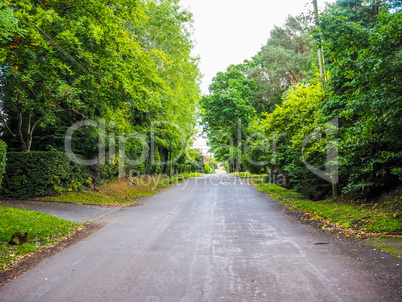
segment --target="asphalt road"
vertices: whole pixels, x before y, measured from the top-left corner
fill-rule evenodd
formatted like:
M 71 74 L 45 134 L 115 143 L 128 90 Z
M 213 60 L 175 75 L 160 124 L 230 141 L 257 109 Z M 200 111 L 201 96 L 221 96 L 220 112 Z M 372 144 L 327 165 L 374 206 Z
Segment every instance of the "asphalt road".
M 30 271 L 0 288 L 0 301 L 263 301 L 401 301 L 401 261 L 387 253 L 364 243 L 351 239 L 334 236 L 318 228 L 306 224 L 288 213 L 276 202 L 233 176 L 224 175 L 219 177 L 215 175 L 197 178 L 173 187 L 147 199 L 141 207 L 127 208 L 113 214 L 107 226 L 95 233 L 90 237 L 46 260 Z

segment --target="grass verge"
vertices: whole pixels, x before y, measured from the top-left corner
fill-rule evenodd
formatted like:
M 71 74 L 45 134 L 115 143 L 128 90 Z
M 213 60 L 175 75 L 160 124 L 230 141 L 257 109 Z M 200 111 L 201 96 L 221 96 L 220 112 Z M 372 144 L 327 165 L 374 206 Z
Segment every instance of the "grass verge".
M 402 239 L 400 238 L 386 236 L 388 237 L 384 237 L 378 236 L 380 237 L 369 238 L 368 242 L 373 245 L 382 249 L 399 258 L 402 258 Z
M 0 205 L 0 270 L 3 270 L 23 257 L 24 255 L 32 253 L 41 247 L 49 245 L 67 236 L 71 235 L 79 228 L 79 224 L 45 214 L 28 210 L 12 208 Z M 28 242 L 21 245 L 12 246 L 7 243 L 15 232 L 28 232 Z
M 52 196 L 40 198 L 40 200 L 88 204 L 111 206 L 132 206 L 141 199 L 155 194 L 166 188 L 192 177 L 196 177 L 202 175 L 201 173 L 184 173 L 170 178 L 165 175 L 142 176 L 134 178 L 121 178 L 104 184 L 93 190 L 78 192 L 67 192 L 57 196 Z
M 253 174 L 249 172 L 233 172 L 232 174 L 240 178 L 256 178 L 261 177 L 267 174 Z
M 263 183 L 262 178 L 253 180 L 258 190 L 268 193 L 274 197 L 279 199 L 285 206 L 292 210 L 302 211 L 306 213 L 305 220 L 321 220 L 324 224 L 324 228 L 327 226 L 347 230 L 351 233 L 355 233 L 358 238 L 361 234 L 372 235 L 385 234 L 393 232 L 402 232 L 402 220 L 397 205 L 393 206 L 389 202 L 375 203 L 364 203 L 358 204 L 344 200 L 336 201 L 331 200 L 313 201 L 307 199 L 297 192 L 275 185 Z

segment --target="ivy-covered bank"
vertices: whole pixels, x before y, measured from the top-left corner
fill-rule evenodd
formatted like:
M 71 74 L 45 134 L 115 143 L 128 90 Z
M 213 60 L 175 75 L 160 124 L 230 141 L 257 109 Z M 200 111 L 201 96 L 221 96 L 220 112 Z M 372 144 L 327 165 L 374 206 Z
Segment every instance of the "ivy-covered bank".
M 287 189 L 264 181 L 264 178 L 258 178 L 253 180 L 256 186 L 259 190 L 267 193 L 284 204 L 288 209 L 298 211 L 304 214 L 300 217 L 304 220 L 314 220 L 319 221 L 323 224 L 323 228 L 336 229 L 341 231 L 348 235 L 360 237 L 375 236 L 381 234 L 401 234 L 402 230 L 402 222 L 400 208 L 400 200 L 402 193 L 402 187 L 390 193 L 384 194 L 378 197 L 375 204 L 368 204 L 363 201 L 352 201 L 345 199 L 340 199 L 335 202 L 330 200 L 314 201 L 308 199 L 296 191 Z

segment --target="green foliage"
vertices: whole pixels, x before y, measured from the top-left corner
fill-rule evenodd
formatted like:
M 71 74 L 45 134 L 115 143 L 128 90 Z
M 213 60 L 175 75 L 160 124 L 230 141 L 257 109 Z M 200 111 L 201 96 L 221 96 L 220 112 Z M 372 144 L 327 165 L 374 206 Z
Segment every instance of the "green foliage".
M 203 170 L 203 166 L 200 165 L 201 161 L 187 161 L 186 164 L 187 165 L 189 166 L 189 171 L 194 172 L 202 172 Z M 202 160 L 203 162 L 203 159 Z
M 174 173 L 175 174 L 188 174 L 192 172 L 194 167 L 198 168 L 198 165 L 184 164 L 177 164 L 177 163 L 173 165 Z
M 53 0 L 45 3 L 29 0 L 6 1 L 0 9 L 2 32 L 0 38 L 0 94 L 3 121 L 7 121 L 8 134 L 3 131 L 3 136 L 12 150 L 63 150 L 63 137 L 68 127 L 75 122 L 90 119 L 97 121 L 104 119 L 106 123 L 106 137 L 111 133 L 124 135 L 138 133 L 150 139 L 153 133 L 161 153 L 167 155 L 169 150 L 177 154 L 186 140 L 192 135 L 196 119 L 195 112 L 200 96 L 199 80 L 200 76 L 196 60 L 189 55 L 193 46 L 191 35 L 191 14 L 180 8 L 178 1 L 114 1 L 109 2 L 89 1 L 83 6 L 79 0 L 65 1 Z M 100 129 L 86 129 L 78 130 L 74 142 L 74 149 L 85 158 L 92 158 L 98 147 L 96 138 Z M 163 168 L 146 164 L 147 172 L 158 172 Z M 152 129 L 154 121 L 162 121 L 162 125 Z M 135 147 L 127 146 L 130 151 L 136 152 Z
M 330 188 L 329 184 L 314 174 L 305 166 L 304 160 L 315 167 L 325 170 L 326 149 L 327 142 L 329 138 L 318 136 L 308 144 L 305 139 L 317 129 L 324 130 L 324 125 L 319 105 L 324 99 L 325 95 L 320 82 L 317 81 L 311 84 L 299 84 L 287 91 L 283 99 L 282 105 L 277 107 L 272 113 L 265 115 L 265 119 L 259 121 L 251 127 L 255 132 L 259 132 L 264 134 L 261 139 L 256 138 L 250 145 L 265 147 L 264 152 L 260 153 L 248 154 L 254 161 L 265 161 L 271 170 L 284 175 L 288 181 L 288 185 L 302 192 L 311 198 L 316 199 L 324 197 L 328 192 Z M 252 157 L 257 155 L 257 159 Z
M 212 152 L 214 152 L 217 159 L 224 160 L 236 161 L 237 169 L 240 169 L 240 161 L 237 159 L 241 153 L 240 147 L 244 139 L 250 120 L 255 114 L 255 110 L 252 105 L 255 100 L 253 94 L 258 90 L 255 81 L 247 77 L 245 73 L 245 65 L 232 65 L 225 72 L 218 73 L 209 87 L 211 94 L 202 98 L 201 103 L 204 129 L 207 131 L 209 140 L 212 146 Z
M 206 163 L 204 163 L 204 173 L 207 174 L 211 174 L 212 172 L 212 170 L 210 166 Z
M 356 22 L 363 26 L 370 27 L 374 23 L 376 19 L 376 15 L 378 14 L 380 9 L 384 7 L 384 5 L 389 5 L 386 3 L 394 2 L 398 2 L 393 0 L 389 1 L 367 0 L 338 0 L 333 4 L 329 4 L 330 9 L 328 11 L 334 16 L 342 16 L 353 22 Z
M 274 197 L 279 197 L 284 204 L 291 209 L 295 208 L 306 213 L 304 220 L 319 220 L 325 224 L 333 223 L 346 228 L 349 228 L 365 232 L 384 233 L 398 231 L 402 230 L 402 221 L 398 216 L 398 211 L 390 211 L 383 208 L 370 205 L 342 202 L 322 201 L 318 202 L 309 200 L 303 196 L 294 191 L 270 184 L 265 184 L 261 183 L 256 185 L 259 190 L 270 193 Z
M 235 175 L 240 178 L 248 178 L 256 176 L 257 176 L 259 175 L 254 175 L 249 172 L 234 172 L 234 176 Z
M 401 1 L 339 0 L 321 15 L 317 28 L 312 28 L 310 34 L 317 38 L 316 47 L 323 47 L 325 54 L 325 67 L 329 80 L 324 84 L 312 77 L 316 54 L 311 52 L 313 39 L 307 34 L 308 19 L 289 17 L 284 28 L 277 27 L 273 30 L 267 44 L 251 62 L 231 67 L 224 73 L 219 73 L 210 88 L 211 94 L 203 98 L 203 121 L 208 131 L 212 150 L 220 160 L 226 161 L 229 172 L 234 170 L 233 158 L 242 158 L 242 169 L 259 173 L 269 168 L 270 173 L 286 176 L 287 185 L 314 199 L 325 198 L 331 190 L 330 180 L 336 176 L 330 168 L 338 167 L 339 184 L 344 193 L 358 193 L 370 198 L 388 188 L 398 186 L 402 180 L 402 90 L 401 86 L 402 72 L 402 20 Z M 240 99 L 255 112 L 262 112 L 262 118 L 241 106 Z M 336 159 L 328 160 L 327 155 L 336 149 L 339 155 Z M 307 163 L 322 172 L 319 177 L 307 167 Z M 242 121 L 242 131 L 238 132 L 234 117 Z M 240 91 L 248 91 L 252 93 L 241 95 Z M 237 139 L 240 132 L 242 136 L 241 141 Z M 328 124 L 335 119 L 335 124 Z
M 7 147 L 6 143 L 1 140 L 0 141 L 0 190 L 2 186 L 3 176 L 5 172 L 6 165 L 6 161 Z
M 11 208 L 3 206 L 0 206 L 0 242 L 4 243 L 0 247 L 0 270 L 4 269 L 10 262 L 15 260 L 20 256 L 34 251 L 41 245 L 46 245 L 51 243 L 58 239 L 71 234 L 77 229 L 78 225 L 72 222 L 45 214 L 22 209 Z M 28 242 L 21 245 L 11 246 L 5 244 L 15 232 L 28 232 Z
M 71 162 L 65 153 L 57 152 L 8 152 L 7 159 L 6 176 L 3 183 L 2 194 L 3 196 L 23 198 L 38 196 L 58 195 L 62 192 L 72 190 L 81 190 L 87 185 L 88 175 L 86 167 Z
M 119 168 L 118 161 L 114 163 L 106 164 L 90 166 L 87 167 L 89 174 L 91 177 L 91 181 L 85 181 L 85 186 L 87 187 L 92 184 L 92 183 L 96 185 L 100 185 L 109 181 L 117 178 L 119 173 Z
M 20 29 L 18 23 L 18 19 L 15 17 L 13 9 L 9 6 L 11 1 L 7 0 L 3 0 L 0 4 L 0 42 L 3 42 L 7 40 L 10 40 L 10 37 L 16 34 L 20 35 L 24 33 L 24 31 Z M 1 52 L 0 55 L 1 57 Z
M 225 73 L 222 72 L 217 74 L 209 88 L 211 93 L 210 95 L 203 98 L 202 101 L 202 105 L 204 110 L 203 121 L 207 129 L 213 130 L 218 129 L 226 130 L 231 134 L 236 134 L 236 129 L 239 119 L 245 127 L 247 126 L 250 118 L 254 113 L 254 108 L 249 104 L 253 102 L 253 94 L 256 90 L 256 85 L 254 81 L 250 79 L 244 74 L 242 65 L 237 65 L 235 66 L 230 66 Z
M 42 213 L 21 209 L 11 208 L 3 206 L 0 209 L 0 215 L 2 218 L 0 224 L 0 242 L 7 242 L 15 232 L 28 232 L 28 238 L 30 242 L 37 240 L 64 236 L 69 230 L 71 231 L 76 225 L 75 223 Z
M 196 110 L 200 97 L 198 61 L 190 55 L 193 44 L 191 33 L 192 14 L 182 9 L 177 0 L 147 1 L 112 0 L 108 2 L 90 1 L 82 5 L 82 1 L 74 0 L 69 1 L 51 0 L 43 3 L 31 0 L 4 1 L 0 5 L 0 115 L 3 126 L 2 137 L 12 151 L 64 151 L 64 141 L 67 129 L 76 122 L 90 120 L 97 122 L 99 126 L 82 126 L 71 137 L 73 153 L 84 159 L 97 158 L 103 139 L 106 146 L 106 165 L 101 162 L 88 168 L 75 166 L 67 160 L 62 164 L 56 155 L 57 166 L 44 154 L 45 173 L 41 176 L 39 167 L 30 162 L 25 168 L 11 159 L 13 168 L 6 173 L 18 173 L 8 179 L 4 194 L 21 197 L 51 195 L 101 184 L 117 177 L 120 172 L 139 174 L 161 173 L 170 167 L 164 165 L 170 153 L 174 157 L 187 149 L 196 121 Z M 136 160 L 143 152 L 144 140 L 150 152 L 145 152 L 146 160 L 134 166 L 127 165 L 123 156 Z M 119 150 L 121 141 L 125 142 L 125 150 Z M 180 157 L 180 164 L 186 164 L 186 158 Z M 151 155 L 151 141 L 155 143 Z
M 374 18 L 367 18 L 365 13 L 366 7 L 362 7 L 362 17 L 358 14 L 352 18 L 334 15 L 331 10 L 324 15 L 321 22 L 321 28 L 327 60 L 327 68 L 330 74 L 329 88 L 330 94 L 329 101 L 322 104 L 324 115 L 329 117 L 338 116 L 342 118 L 340 133 L 342 138 L 339 145 L 340 157 L 340 172 L 344 192 L 361 192 L 367 195 L 398 184 L 401 180 L 402 144 L 402 121 L 400 117 L 402 113 L 402 90 L 400 85 L 402 76 L 402 43 L 399 35 L 402 30 L 402 12 L 394 12 L 384 9 Z
M 288 88 L 309 77 L 312 70 L 313 70 L 312 63 L 316 61 L 316 56 L 312 57 L 312 43 L 313 41 L 306 28 L 309 20 L 301 16 L 295 17 L 289 16 L 286 21 L 284 27 L 276 27 L 270 32 L 270 37 L 265 45 L 254 59 L 256 66 L 249 71 L 250 77 L 256 81 L 259 88 L 256 94 L 256 103 L 255 107 L 258 112 L 271 112 L 275 109 L 275 105 L 281 103 L 281 98 L 284 91 Z
M 324 130 L 325 122 L 335 118 L 339 118 L 338 159 L 340 185 L 345 193 L 359 193 L 372 197 L 386 188 L 398 185 L 402 178 L 401 158 L 402 154 L 401 136 L 402 94 L 400 82 L 402 67 L 400 63 L 401 49 L 402 15 L 399 10 L 389 10 L 378 4 L 346 0 L 339 1 L 324 13 L 320 21 L 320 34 L 323 40 L 329 80 L 325 87 L 325 93 L 321 90 L 321 86 L 310 79 L 308 84 L 288 89 L 284 95 L 282 104 L 261 120 L 257 119 L 253 121 L 250 132 L 260 133 L 251 139 L 251 146 L 263 147 L 249 150 L 246 155 L 255 161 L 265 161 L 272 170 L 285 175 L 290 186 L 314 199 L 325 197 L 330 189 L 329 184 L 310 172 L 302 162 L 305 160 L 322 171 L 335 162 L 325 162 L 325 155 L 331 137 L 316 137 L 302 149 L 304 140 L 316 129 Z
M 152 176 L 148 175 L 143 175 L 138 177 L 126 178 L 121 178 L 113 180 L 98 186 L 96 190 L 66 192 L 57 196 L 51 196 L 42 198 L 46 200 L 74 203 L 85 204 L 117 206 L 131 206 L 143 198 L 151 196 L 162 190 L 162 189 L 171 185 L 170 180 L 164 175 L 156 175 Z
M 250 158 L 260 158 L 264 156 L 263 152 L 258 148 L 251 150 L 247 148 L 248 136 L 252 136 L 251 141 L 258 140 L 256 130 L 249 128 L 250 124 L 258 120 L 261 113 L 274 111 L 276 105 L 281 103 L 283 92 L 288 88 L 309 77 L 313 69 L 311 56 L 312 40 L 306 29 L 308 22 L 307 18 L 289 16 L 284 27 L 275 27 L 267 43 L 251 61 L 246 61 L 242 64 L 230 66 L 225 72 L 218 73 L 210 87 L 210 94 L 203 97 L 201 103 L 203 110 L 202 114 L 204 127 L 208 134 L 209 141 L 216 158 L 222 161 L 228 161 L 229 171 L 238 171 L 246 169 L 258 173 L 264 170 L 263 166 L 250 162 Z M 243 150 L 248 149 L 245 155 Z

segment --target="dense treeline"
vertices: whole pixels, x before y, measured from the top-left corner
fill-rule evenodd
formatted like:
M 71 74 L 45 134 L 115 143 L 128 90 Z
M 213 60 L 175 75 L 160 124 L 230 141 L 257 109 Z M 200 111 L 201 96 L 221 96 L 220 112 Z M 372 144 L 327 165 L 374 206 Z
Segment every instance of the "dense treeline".
M 205 96 L 202 101 L 205 128 L 209 131 L 210 142 L 219 159 L 229 161 L 231 167 L 256 172 L 269 171 L 269 179 L 273 175 L 280 176 L 283 183 L 300 191 L 312 198 L 324 198 L 339 187 L 343 193 L 359 193 L 367 196 L 398 185 L 402 180 L 402 22 L 401 1 L 390 1 L 340 0 L 330 6 L 321 14 L 317 25 L 307 17 L 288 18 L 284 27 L 273 29 L 267 43 L 254 58 L 217 75 L 210 87 L 210 95 Z M 324 51 L 326 81 L 319 76 L 317 50 L 321 46 Z M 223 117 L 213 113 L 218 106 Z
M 135 1 L 61 0 L 20 0 L 14 1 L 4 0 L 0 5 L 0 99 L 1 137 L 7 143 L 9 151 L 65 151 L 66 131 L 75 123 L 81 122 L 70 138 L 73 154 L 82 159 L 92 159 L 98 156 L 101 149 L 105 149 L 103 158 L 99 158 L 100 164 L 117 164 L 123 155 L 132 160 L 144 157 L 129 167 L 141 173 L 156 173 L 169 170 L 169 165 L 160 164 L 174 158 L 180 164 L 185 164 L 200 155 L 187 151 L 196 121 L 196 108 L 200 98 L 200 73 L 197 66 L 197 59 L 190 57 L 193 42 L 190 34 L 192 21 L 191 13 L 181 8 L 178 0 L 141 0 Z

